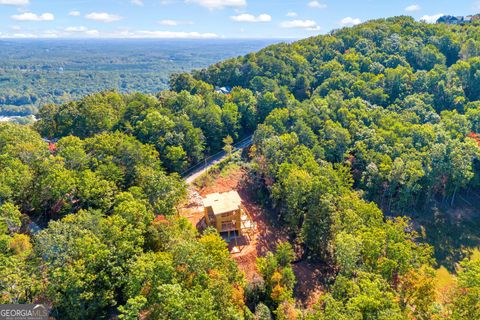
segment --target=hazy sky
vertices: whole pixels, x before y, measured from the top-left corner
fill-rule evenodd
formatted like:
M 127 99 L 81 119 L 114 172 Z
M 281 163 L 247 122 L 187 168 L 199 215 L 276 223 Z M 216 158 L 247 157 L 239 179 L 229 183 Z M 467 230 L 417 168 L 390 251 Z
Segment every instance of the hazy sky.
M 374 18 L 402 15 L 410 15 L 418 20 L 423 19 L 434 21 L 434 17 L 441 14 L 465 15 L 480 12 L 480 1 L 472 0 L 433 0 L 425 1 L 361 0 L 199 0 L 0 0 L 0 38 L 32 38 L 36 37 L 79 38 L 89 37 L 96 38 L 285 38 L 301 38 L 329 31 L 336 28 L 353 25 Z

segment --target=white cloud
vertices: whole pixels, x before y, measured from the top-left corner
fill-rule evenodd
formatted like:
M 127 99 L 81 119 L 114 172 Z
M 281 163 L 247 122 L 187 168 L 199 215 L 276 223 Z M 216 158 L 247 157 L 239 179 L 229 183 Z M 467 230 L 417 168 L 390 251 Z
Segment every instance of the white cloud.
M 162 25 L 169 26 L 176 26 L 180 23 L 178 21 L 172 20 L 163 20 L 158 22 Z
M 143 0 L 131 0 L 130 2 L 135 5 L 139 6 L 143 6 L 144 5 Z
M 43 30 L 39 35 L 39 37 L 46 38 L 58 38 L 60 34 L 55 30 Z
M 54 15 L 50 13 L 44 13 L 40 15 L 38 15 L 34 13 L 28 12 L 24 12 L 24 13 L 13 15 L 10 17 L 14 20 L 21 21 L 53 21 L 54 19 Z
M 251 23 L 260 22 L 269 22 L 273 19 L 270 15 L 266 14 L 261 14 L 257 16 L 251 15 L 253 14 L 244 13 L 236 16 L 231 16 L 231 20 L 238 22 L 247 22 Z
M 428 23 L 436 23 L 437 20 L 445 14 L 441 13 L 438 13 L 440 14 L 430 15 L 425 15 L 420 18 L 420 22 L 421 21 Z
M 66 27 L 64 31 L 69 34 L 75 33 L 80 34 L 84 34 L 90 36 L 97 36 L 99 35 L 99 31 L 95 29 L 90 29 L 84 26 L 80 26 L 76 27 Z
M 13 34 L 8 34 L 2 35 L 2 38 L 37 38 L 38 36 L 33 34 L 17 33 Z
M 310 1 L 308 4 L 309 7 L 314 8 L 323 9 L 327 7 L 327 5 L 315 0 L 314 1 Z
M 27 5 L 29 4 L 29 0 L 0 0 L 0 5 L 9 5 L 20 6 Z
M 65 28 L 65 31 L 68 32 L 84 32 L 89 29 L 85 28 L 87 27 L 81 26 L 79 27 L 69 27 Z
M 421 7 L 419 5 L 415 4 L 408 6 L 405 8 L 406 13 L 407 12 L 415 12 L 421 10 Z
M 19 32 L 11 34 L 4 34 L 0 36 L 2 38 L 57 38 L 59 37 L 59 33 L 55 30 L 40 30 L 40 31 L 33 33 L 25 33 Z
M 343 26 L 352 26 L 357 25 L 361 23 L 361 20 L 359 18 L 345 17 L 340 21 L 340 25 Z
M 95 29 L 90 29 L 86 31 L 85 34 L 89 36 L 97 36 L 99 35 L 99 31 Z
M 69 12 L 69 16 L 73 16 L 77 17 L 81 15 L 82 14 L 78 11 L 74 10 L 75 11 L 71 11 Z
M 115 31 L 105 32 L 107 31 L 99 31 L 95 29 L 90 29 L 84 26 L 71 26 L 61 30 L 37 30 L 31 33 L 23 32 L 18 32 L 1 34 L 0 38 L 57 38 L 61 37 L 66 38 L 115 38 L 119 39 L 126 38 L 151 38 L 180 39 L 209 39 L 220 38 L 219 34 L 211 33 L 189 32 L 178 32 L 149 30 L 137 30 L 119 29 Z
M 299 15 L 295 12 L 289 12 L 285 15 L 289 17 L 295 17 Z
M 191 25 L 194 23 L 191 21 L 183 21 L 175 20 L 165 19 L 167 20 L 163 20 L 159 21 L 159 24 L 166 26 L 175 26 L 189 24 L 187 25 Z
M 282 22 L 280 26 L 283 28 L 295 28 L 306 29 L 312 31 L 320 30 L 320 28 L 315 21 L 311 20 L 289 20 L 291 21 L 286 21 Z
M 187 32 L 158 31 L 145 30 L 135 31 L 131 31 L 125 30 L 120 32 L 105 34 L 106 37 L 123 38 L 158 38 L 173 39 L 177 38 L 182 39 L 204 39 L 219 38 L 219 35 L 212 33 Z
M 113 14 L 111 14 L 103 12 L 99 13 L 100 12 L 93 12 L 86 15 L 85 16 L 86 19 L 102 22 L 107 22 L 105 23 L 118 21 L 124 18 L 121 17 L 121 16 Z
M 247 4 L 246 0 L 184 0 L 188 3 L 195 3 L 210 9 L 220 9 L 226 7 L 243 7 L 247 5 Z

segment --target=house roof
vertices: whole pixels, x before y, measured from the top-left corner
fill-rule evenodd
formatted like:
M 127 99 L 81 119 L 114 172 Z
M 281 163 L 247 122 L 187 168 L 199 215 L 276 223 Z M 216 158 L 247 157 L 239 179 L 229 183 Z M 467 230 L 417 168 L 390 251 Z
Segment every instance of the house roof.
M 437 24 L 438 23 L 457 24 L 468 23 L 472 22 L 474 16 L 471 15 L 467 16 L 458 16 L 444 15 L 437 20 Z
M 436 21 L 438 22 L 455 21 L 459 21 L 464 17 L 459 17 L 448 15 L 446 15 L 441 17 Z
M 204 207 L 211 207 L 214 214 L 216 215 L 225 213 L 240 209 L 241 203 L 241 199 L 239 195 L 236 191 L 232 191 L 224 193 L 215 193 L 207 195 L 203 200 Z
M 217 89 L 216 88 L 216 92 L 223 94 L 229 94 L 231 92 L 231 88 L 229 87 L 227 87 L 223 86 L 225 87 L 221 87 Z

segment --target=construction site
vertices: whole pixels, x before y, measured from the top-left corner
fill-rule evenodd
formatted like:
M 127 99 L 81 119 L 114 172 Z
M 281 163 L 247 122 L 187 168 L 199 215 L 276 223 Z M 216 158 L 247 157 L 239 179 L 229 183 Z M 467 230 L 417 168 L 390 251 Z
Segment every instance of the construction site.
M 235 258 L 237 255 L 242 256 L 244 252 L 251 252 L 254 247 L 255 249 L 258 232 L 258 226 L 256 220 L 255 213 L 257 209 L 253 208 L 254 215 L 251 214 L 252 207 L 249 195 L 238 185 L 240 178 L 243 174 L 242 170 L 236 171 L 224 178 L 219 177 L 202 188 L 196 188 L 191 185 L 189 191 L 190 195 L 189 202 L 185 207 L 180 210 L 181 215 L 187 218 L 201 232 L 208 227 L 212 227 L 216 229 L 229 246 L 229 250 Z
M 256 201 L 256 191 L 248 181 L 248 171 L 240 165 L 231 164 L 227 166 L 218 172 L 211 171 L 208 177 L 200 177 L 197 182 L 190 184 L 188 203 L 180 210 L 180 214 L 191 222 L 201 232 L 209 226 L 214 227 L 226 241 L 231 255 L 245 275 L 249 282 L 259 276 L 256 266 L 257 258 L 265 256 L 270 251 L 274 251 L 279 243 L 289 240 L 287 233 L 283 230 L 274 226 L 269 219 L 269 212 Z M 318 275 L 320 271 L 319 266 L 303 261 L 293 264 L 294 271 L 297 278 L 296 297 L 306 305 L 310 305 L 321 292 L 321 286 Z M 227 215 L 217 218 L 215 213 Z

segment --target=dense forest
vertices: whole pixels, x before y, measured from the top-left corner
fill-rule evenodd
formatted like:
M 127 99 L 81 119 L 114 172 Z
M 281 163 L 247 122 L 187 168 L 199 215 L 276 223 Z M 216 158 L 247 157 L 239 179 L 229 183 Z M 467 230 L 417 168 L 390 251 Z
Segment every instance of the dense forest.
M 174 72 L 184 72 L 203 67 L 220 60 L 254 51 L 277 41 L 273 40 L 209 40 L 205 41 L 191 40 L 88 40 L 0 40 L 0 59 L 3 63 L 0 67 L 0 116 L 23 116 L 35 114 L 39 107 L 47 103 L 61 103 L 81 98 L 85 95 L 109 89 L 115 89 L 119 92 L 127 93 L 132 92 L 154 93 L 168 88 L 168 76 Z
M 46 302 L 52 309 L 52 316 L 61 319 L 88 319 L 117 316 L 122 319 L 372 319 L 480 319 L 480 261 L 464 251 L 454 265 L 455 285 L 439 299 L 435 288 L 436 246 L 428 243 L 414 219 L 442 206 L 456 207 L 459 197 L 466 197 L 480 188 L 480 27 L 475 25 L 451 26 L 415 22 L 411 17 L 397 17 L 372 21 L 289 44 L 273 45 L 255 53 L 221 62 L 202 70 L 171 76 L 170 89 L 154 95 L 105 91 L 63 104 L 46 104 L 38 113 L 39 121 L 32 126 L 0 123 L 0 303 Z M 224 147 L 225 141 L 237 140 L 254 133 L 253 144 L 247 155 L 258 198 L 292 239 L 256 261 L 260 279 L 249 283 L 230 256 L 224 240 L 211 228 L 201 234 L 175 210 L 188 192 L 178 173 Z M 297 259 L 307 259 L 325 267 L 325 290 L 311 309 L 294 301 L 295 275 L 291 266 Z M 38 232 L 29 227 L 30 219 L 48 224 Z M 230 94 L 217 93 L 214 87 L 233 87 Z

